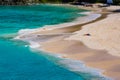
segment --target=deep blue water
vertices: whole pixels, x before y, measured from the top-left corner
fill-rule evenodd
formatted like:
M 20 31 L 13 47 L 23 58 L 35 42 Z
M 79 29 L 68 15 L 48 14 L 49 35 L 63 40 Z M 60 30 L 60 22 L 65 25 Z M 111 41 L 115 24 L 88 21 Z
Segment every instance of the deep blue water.
M 48 59 L 41 55 L 31 51 L 28 47 L 25 47 L 25 43 L 18 41 L 14 41 L 13 39 L 14 35 L 12 34 L 16 34 L 20 29 L 33 28 L 43 27 L 45 25 L 49 25 L 61 23 L 71 21 L 77 17 L 83 15 L 78 14 L 78 12 L 82 12 L 84 10 L 80 10 L 76 8 L 70 7 L 63 7 L 47 5 L 35 5 L 33 6 L 0 6 L 0 80 L 83 80 L 81 76 L 77 75 L 77 74 L 67 70 L 67 69 L 60 67 L 54 64 L 54 62 L 48 60 Z

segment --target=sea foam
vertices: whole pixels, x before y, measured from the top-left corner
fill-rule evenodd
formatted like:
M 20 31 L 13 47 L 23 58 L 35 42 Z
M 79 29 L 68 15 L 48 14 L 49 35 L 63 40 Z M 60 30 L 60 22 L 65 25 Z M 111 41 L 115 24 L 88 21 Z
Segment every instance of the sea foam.
M 86 79 L 89 80 L 87 79 L 92 80 L 113 80 L 111 78 L 107 77 L 102 74 L 104 71 L 100 69 L 90 67 L 85 65 L 84 62 L 76 60 L 74 60 L 67 58 L 63 58 L 57 61 L 59 62 L 56 62 L 60 65 L 61 65 L 66 68 L 70 70 L 71 71 L 72 71 L 80 75 Z M 85 77 L 86 74 L 87 77 Z
M 74 60 L 63 56 L 67 56 L 64 54 L 58 54 L 48 53 L 43 50 L 40 50 L 40 52 L 43 51 L 43 53 L 39 53 L 46 56 L 44 57 L 46 57 L 57 65 L 58 65 L 71 71 L 76 73 L 77 74 L 81 76 L 86 80 L 111 80 L 113 79 L 106 76 L 103 75 L 104 70 L 99 69 L 97 68 L 93 68 L 86 65 L 85 64 L 84 62 L 78 60 Z
M 31 41 L 29 42 L 30 44 L 30 48 L 39 48 L 40 46 L 40 44 L 36 42 Z

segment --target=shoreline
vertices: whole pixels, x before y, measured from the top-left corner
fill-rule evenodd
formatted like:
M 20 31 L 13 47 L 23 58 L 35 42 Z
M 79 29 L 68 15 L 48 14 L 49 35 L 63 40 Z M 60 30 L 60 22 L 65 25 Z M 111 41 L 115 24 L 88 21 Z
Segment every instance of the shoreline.
M 100 55 L 109 55 L 105 52 L 107 51 L 101 50 L 103 51 L 95 50 L 91 49 L 84 45 L 82 42 L 73 40 L 64 40 L 67 38 L 72 35 L 74 34 L 66 34 L 67 33 L 72 33 L 76 31 L 79 31 L 81 28 L 81 26 L 87 25 L 98 22 L 99 21 L 105 18 L 106 18 L 106 12 L 104 16 L 103 14 L 102 17 L 98 18 L 95 20 L 91 21 L 87 23 L 76 25 L 75 25 L 68 27 L 57 28 L 53 29 L 55 28 L 49 30 L 49 27 L 47 31 L 47 29 L 43 29 L 43 31 L 38 30 L 37 32 L 33 30 L 33 32 L 31 33 L 31 30 L 30 32 L 31 36 L 27 36 L 25 36 L 29 34 L 29 32 L 26 34 L 20 35 L 21 34 L 25 32 L 26 31 L 24 31 L 18 34 L 21 36 L 19 38 L 17 37 L 16 39 L 20 39 L 24 41 L 28 41 L 29 42 L 28 40 L 32 38 L 31 37 L 32 35 L 32 37 L 36 35 L 37 35 L 42 38 L 45 38 L 44 40 L 47 39 L 44 43 L 44 41 L 42 42 L 38 41 L 38 43 L 34 43 L 37 45 L 32 47 L 33 48 L 39 48 L 41 50 L 40 46 L 41 47 L 43 47 L 41 48 L 45 50 L 44 51 L 57 54 L 62 54 L 60 55 L 64 54 L 66 56 L 63 56 L 63 58 L 67 58 L 65 57 L 72 59 L 83 61 L 84 61 L 85 65 L 86 63 L 88 67 L 89 66 L 100 69 L 102 69 L 97 66 L 97 67 L 90 64 L 89 65 L 89 61 L 84 60 L 86 57 L 87 55 L 88 59 L 90 55 L 94 55 L 92 56 L 97 55 L 97 56 L 100 54 L 97 54 L 102 52 L 103 54 Z M 111 77 L 107 74 L 105 73 L 107 72 L 104 72 L 103 75 L 108 75 L 108 77 Z M 66 33 L 64 34 L 57 34 L 59 33 L 63 33 L 61 32 Z M 76 45 L 78 46 L 76 48 L 78 49 L 73 48 L 73 47 L 77 46 Z M 87 53 L 85 54 L 77 54 L 79 53 Z M 83 51 L 81 51 L 83 52 L 79 51 L 79 49 L 82 50 L 83 48 Z M 76 53 L 76 55 L 73 55 L 73 53 Z M 51 34 L 52 35 L 47 35 L 47 34 Z M 75 52 L 73 51 L 70 50 L 75 50 Z M 24 38 L 27 37 L 27 39 Z M 43 34 L 41 35 L 38 34 Z M 58 46 L 55 45 L 60 45 Z M 79 57 L 82 56 L 81 58 Z M 94 65 L 96 65 L 95 63 Z M 103 68 L 102 70 L 104 70 Z M 45 34 L 45 37 L 44 36 Z
M 68 28 L 70 28 L 74 26 L 82 26 L 93 22 L 98 20 L 99 19 L 103 18 L 107 15 L 104 15 L 104 16 L 99 13 L 95 13 L 91 11 L 87 12 L 83 12 L 79 14 L 85 14 L 85 16 L 79 17 L 76 19 L 70 22 L 67 22 L 53 25 L 46 25 L 40 28 L 30 29 L 23 29 L 18 31 L 18 35 L 21 34 L 19 35 L 23 34 L 23 35 L 27 34 L 25 35 L 30 34 L 37 34 L 37 32 L 40 33 L 40 31 L 43 35 L 43 32 L 48 31 L 61 29 L 65 28 L 63 29 Z M 74 32 L 73 30 L 72 32 Z

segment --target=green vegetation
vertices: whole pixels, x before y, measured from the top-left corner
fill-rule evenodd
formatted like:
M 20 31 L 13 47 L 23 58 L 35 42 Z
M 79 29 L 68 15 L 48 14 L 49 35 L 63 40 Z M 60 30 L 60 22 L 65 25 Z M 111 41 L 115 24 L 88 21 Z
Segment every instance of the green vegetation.
M 27 4 L 40 3 L 63 3 L 76 2 L 83 2 L 96 3 L 97 2 L 106 3 L 106 0 L 0 0 L 0 5 L 23 5 Z M 120 4 L 120 0 L 113 0 L 114 4 Z
M 44 3 L 50 2 L 55 3 L 59 2 L 57 3 L 63 3 L 76 2 L 83 2 L 96 3 L 96 2 L 105 3 L 108 1 L 106 0 L 39 0 L 42 2 L 46 2 Z M 113 0 L 114 4 L 119 4 L 120 2 L 120 0 Z

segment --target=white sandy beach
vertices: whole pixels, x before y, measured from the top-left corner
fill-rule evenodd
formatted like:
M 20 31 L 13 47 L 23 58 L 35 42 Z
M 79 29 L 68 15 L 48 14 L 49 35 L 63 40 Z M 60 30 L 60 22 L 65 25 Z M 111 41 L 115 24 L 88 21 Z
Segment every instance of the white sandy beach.
M 51 27 L 41 29 L 29 30 L 31 31 L 27 30 L 28 31 L 27 34 L 25 30 L 24 30 L 20 32 L 16 39 L 18 39 L 30 42 L 30 41 L 34 41 L 41 46 L 36 45 L 38 46 L 37 48 L 41 49 L 41 48 L 45 51 L 52 53 L 59 54 L 63 54 L 64 56 L 62 57 L 67 58 L 65 57 L 69 58 L 82 61 L 86 63 L 85 64 L 91 67 L 101 69 L 104 71 L 103 74 L 111 78 L 113 78 L 113 80 L 120 80 L 120 39 L 120 13 L 118 12 L 107 12 L 112 14 L 109 15 L 105 18 L 101 20 L 96 21 L 92 23 L 89 23 L 85 25 L 78 24 L 76 25 L 68 25 L 71 27 L 65 27 L 65 29 L 63 25 L 59 25 L 63 27 L 59 28 L 55 28 L 54 25 L 52 30 Z M 106 8 L 107 11 L 105 12 L 99 12 L 101 13 L 105 13 L 108 11 L 112 11 L 115 10 L 120 9 L 120 6 L 113 6 Z M 97 9 L 97 10 L 102 11 L 102 10 Z M 98 12 L 99 11 L 95 12 L 98 13 Z M 81 27 L 82 25 L 82 29 Z
M 98 22 L 83 26 L 82 29 L 82 30 L 75 32 L 75 35 L 71 36 L 69 36 L 71 37 L 66 39 L 68 40 L 78 40 L 82 42 L 87 46 L 90 48 L 100 50 L 105 50 L 112 55 L 116 56 L 120 56 L 120 25 L 119 27 L 120 23 L 120 13 L 118 13 L 109 15 L 108 16 L 106 19 L 99 21 Z M 82 36 L 85 34 L 90 34 L 90 36 Z

